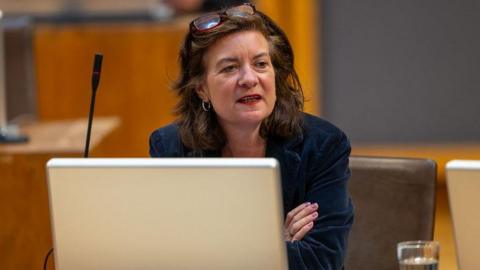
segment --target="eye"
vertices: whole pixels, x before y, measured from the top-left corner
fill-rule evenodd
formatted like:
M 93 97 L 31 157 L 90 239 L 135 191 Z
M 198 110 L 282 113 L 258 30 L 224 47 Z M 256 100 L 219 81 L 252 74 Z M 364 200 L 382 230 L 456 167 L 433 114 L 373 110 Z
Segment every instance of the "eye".
M 269 62 L 265 60 L 261 60 L 255 63 L 256 67 L 263 69 L 267 68 L 269 66 Z
M 237 68 L 237 66 L 235 65 L 231 65 L 227 66 L 221 69 L 220 72 L 223 73 L 229 73 L 234 72 Z

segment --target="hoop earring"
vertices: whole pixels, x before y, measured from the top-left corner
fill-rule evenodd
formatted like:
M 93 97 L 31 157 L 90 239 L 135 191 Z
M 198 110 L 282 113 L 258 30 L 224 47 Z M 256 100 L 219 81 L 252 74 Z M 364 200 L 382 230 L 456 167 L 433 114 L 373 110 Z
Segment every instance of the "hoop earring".
M 201 102 L 202 106 L 201 104 L 203 110 L 206 112 L 210 111 L 211 109 L 211 103 L 207 101 L 207 102 L 202 100 L 202 104 Z

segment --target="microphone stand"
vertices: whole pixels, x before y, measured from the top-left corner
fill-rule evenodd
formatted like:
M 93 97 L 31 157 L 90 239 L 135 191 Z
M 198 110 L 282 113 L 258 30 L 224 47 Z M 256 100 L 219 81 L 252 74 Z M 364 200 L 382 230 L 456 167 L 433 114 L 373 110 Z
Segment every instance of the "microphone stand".
M 88 159 L 89 153 L 89 147 L 90 143 L 91 131 L 93 119 L 94 110 L 96 94 L 100 79 L 102 61 L 103 59 L 103 55 L 96 52 L 94 59 L 94 63 L 92 77 L 92 93 L 90 107 L 87 132 L 85 148 L 84 153 L 84 157 Z M 48 252 L 46 256 L 44 261 L 44 265 L 43 269 L 46 270 L 48 265 L 48 260 L 49 256 L 54 252 L 52 247 Z
M 92 93 L 90 107 L 89 115 L 87 132 L 86 139 L 84 154 L 84 158 L 88 158 L 89 154 L 89 147 L 90 143 L 91 131 L 93 119 L 95 103 L 96 98 L 96 94 L 100 79 L 102 61 L 103 59 L 103 55 L 99 53 L 95 54 L 93 70 L 92 77 Z

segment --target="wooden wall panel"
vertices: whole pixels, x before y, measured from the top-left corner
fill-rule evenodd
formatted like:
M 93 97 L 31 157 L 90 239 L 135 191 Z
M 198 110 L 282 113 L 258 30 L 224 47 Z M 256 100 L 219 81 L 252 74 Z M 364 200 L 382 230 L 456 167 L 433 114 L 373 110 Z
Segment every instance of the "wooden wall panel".
M 96 154 L 102 156 L 148 156 L 148 137 L 151 131 L 173 120 L 172 110 L 177 99 L 169 87 L 178 74 L 177 56 L 179 47 L 188 24 L 182 21 L 165 24 L 142 23 L 132 24 L 119 24 L 55 25 L 41 24 L 36 27 L 34 39 L 37 81 L 39 120 L 53 120 L 86 117 L 88 113 L 91 94 L 91 76 L 94 52 L 100 52 L 104 54 L 101 80 L 97 95 L 95 116 L 119 116 L 122 124 L 99 149 Z M 95 137 L 95 123 L 92 131 Z
M 43 154 L 33 155 L 2 155 L 0 157 L 0 260 L 0 269 L 4 270 L 29 269 L 42 269 L 44 258 L 52 246 L 49 217 L 47 190 L 44 164 L 52 156 Z

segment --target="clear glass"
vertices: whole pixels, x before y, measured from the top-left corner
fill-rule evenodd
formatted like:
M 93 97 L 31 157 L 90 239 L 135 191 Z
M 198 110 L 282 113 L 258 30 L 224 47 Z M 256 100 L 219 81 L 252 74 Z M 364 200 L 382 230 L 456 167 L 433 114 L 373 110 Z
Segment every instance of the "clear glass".
M 438 270 L 439 258 L 439 243 L 435 241 L 408 241 L 404 242 L 398 243 L 397 248 L 397 257 L 399 264 L 399 270 Z
M 210 14 L 208 15 L 207 15 L 200 17 L 193 21 L 194 25 L 197 29 L 201 31 L 203 30 L 210 29 L 218 25 L 221 21 L 221 17 L 217 14 Z

